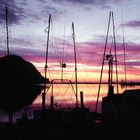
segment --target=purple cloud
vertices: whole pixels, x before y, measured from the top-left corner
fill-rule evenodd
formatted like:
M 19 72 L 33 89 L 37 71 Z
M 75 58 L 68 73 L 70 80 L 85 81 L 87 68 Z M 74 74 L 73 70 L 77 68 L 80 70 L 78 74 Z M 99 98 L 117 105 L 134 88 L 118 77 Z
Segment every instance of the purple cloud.
M 124 0 L 61 0 L 61 4 L 62 2 L 65 3 L 77 4 L 84 5 L 89 5 L 89 6 L 91 5 L 94 6 L 92 5 L 100 7 L 104 9 L 106 9 L 110 8 L 110 5 L 119 3 L 123 1 L 126 1 Z M 57 3 L 58 3 L 58 1 L 56 0 L 52 0 Z M 60 0 L 59 2 L 60 3 Z M 89 8 L 88 9 L 89 11 Z
M 102 4 L 111 3 L 109 2 L 117 3 L 125 0 L 62 0 L 64 1 L 74 3 L 87 4 Z M 54 0 L 52 1 L 56 1 L 58 0 Z
M 11 24 L 15 24 L 19 23 L 21 19 L 25 18 L 24 12 L 22 7 L 19 7 L 15 1 L 16 0 L 9 0 L 11 1 L 6 0 L 8 1 L 2 0 L 0 2 L 0 23 L 3 23 L 5 21 L 6 13 L 5 7 L 9 8 L 8 9 L 8 23 Z M 22 1 L 20 2 L 23 4 L 24 4 Z
M 125 27 L 136 28 L 140 28 L 140 20 L 132 20 L 134 21 L 130 21 L 124 24 Z
M 37 22 L 39 20 L 45 20 L 47 19 L 43 17 L 49 16 L 47 15 L 52 14 L 58 17 L 58 13 L 59 14 L 61 13 L 60 9 L 59 9 L 49 2 L 47 2 L 43 0 L 39 0 L 32 2 L 27 1 L 23 0 L 18 1 L 16 0 L 1 0 L 0 3 L 0 23 L 5 23 L 6 16 L 5 7 L 9 8 L 8 9 L 8 23 L 11 24 L 21 24 L 23 22 Z
M 104 48 L 104 40 L 100 39 L 102 40 L 98 40 L 98 42 L 93 41 L 89 42 L 76 42 L 76 46 L 78 51 L 77 56 L 77 62 L 80 64 L 86 65 L 91 67 L 94 66 L 101 66 Z M 13 53 L 22 56 L 27 60 L 35 62 L 45 62 L 45 48 L 39 49 L 39 47 L 30 47 L 33 46 L 38 46 L 38 43 L 36 43 L 40 41 L 36 39 L 36 41 L 33 40 L 28 37 L 25 38 L 27 39 L 15 38 L 13 40 L 14 47 L 11 48 L 11 53 Z M 74 57 L 73 48 L 73 44 L 67 40 L 63 41 L 62 39 L 56 38 L 56 42 L 57 46 L 53 47 L 54 46 L 50 46 L 49 49 L 48 63 L 60 63 L 60 58 L 63 48 L 63 42 L 65 47 L 64 59 L 64 62 L 67 64 L 74 64 Z M 140 66 L 140 62 L 138 61 L 140 56 L 138 52 L 140 51 L 140 44 L 131 43 L 127 43 L 125 44 L 126 48 L 126 55 L 127 65 L 136 66 Z M 123 57 L 124 59 L 123 52 L 123 44 L 120 42 L 116 42 L 117 50 L 118 62 L 118 66 L 121 67 L 123 66 Z M 108 54 L 111 47 L 111 44 L 109 43 L 107 47 L 107 52 Z M 1 55 L 7 52 L 5 51 L 2 52 L 2 49 L 0 52 Z M 96 70 L 91 70 L 92 72 L 95 71 L 97 72 L 97 68 Z M 108 65 L 107 61 L 106 60 L 105 65 Z M 134 61 L 128 61 L 130 60 L 136 60 Z M 114 54 L 114 52 L 111 53 Z

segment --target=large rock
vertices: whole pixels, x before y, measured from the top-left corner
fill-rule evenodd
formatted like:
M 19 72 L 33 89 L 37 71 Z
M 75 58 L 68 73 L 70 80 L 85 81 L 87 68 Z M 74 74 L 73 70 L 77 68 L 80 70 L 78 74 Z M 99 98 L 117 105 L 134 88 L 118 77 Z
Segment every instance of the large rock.
M 40 85 L 43 84 L 45 80 L 37 70 L 34 65 L 29 62 L 26 61 L 20 57 L 15 55 L 10 55 L 0 58 L 0 110 L 3 110 L 8 112 L 12 112 L 17 111 L 30 104 L 34 101 L 36 97 L 40 94 L 43 88 L 44 87 Z

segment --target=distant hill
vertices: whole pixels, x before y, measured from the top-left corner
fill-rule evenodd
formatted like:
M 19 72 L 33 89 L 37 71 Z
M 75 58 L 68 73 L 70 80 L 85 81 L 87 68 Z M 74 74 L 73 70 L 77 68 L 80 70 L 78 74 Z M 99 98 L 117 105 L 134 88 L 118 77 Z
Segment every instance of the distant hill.
M 11 112 L 17 111 L 28 105 L 32 103 L 37 96 L 38 95 L 39 95 L 43 87 L 39 84 L 44 83 L 44 79 L 42 76 L 37 70 L 33 64 L 29 62 L 24 60 L 22 57 L 15 55 L 10 55 L 0 58 L 0 110 Z

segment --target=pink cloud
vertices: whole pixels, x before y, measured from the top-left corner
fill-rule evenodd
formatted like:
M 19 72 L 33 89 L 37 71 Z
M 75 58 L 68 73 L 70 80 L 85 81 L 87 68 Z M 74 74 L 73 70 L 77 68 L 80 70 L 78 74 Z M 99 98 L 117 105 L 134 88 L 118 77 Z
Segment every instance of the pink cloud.
M 77 54 L 77 58 L 78 66 L 81 65 L 82 65 L 86 68 L 87 66 L 87 72 L 94 73 L 100 72 L 103 56 L 104 46 L 104 42 L 102 41 L 98 42 L 77 42 L 76 45 L 78 51 Z M 140 49 L 140 44 L 130 43 L 125 43 L 126 51 L 126 63 L 127 67 L 130 67 L 132 68 L 130 69 L 127 68 L 127 72 L 130 73 L 132 72 L 130 71 L 136 69 L 135 72 L 138 73 L 139 71 L 138 67 L 137 70 L 135 67 L 140 66 L 139 57 L 140 59 L 140 53 L 139 55 Z M 12 53 L 13 51 L 15 55 L 16 54 L 21 56 L 25 59 L 32 62 L 39 63 L 44 63 L 45 66 L 45 53 L 43 50 L 37 49 L 32 49 L 21 47 L 23 48 L 13 48 Z M 58 47 L 57 51 L 60 51 L 56 53 L 56 50 L 52 50 L 55 48 L 51 48 L 49 51 L 48 61 L 48 65 L 53 65 L 55 71 L 53 72 L 57 72 L 60 70 L 55 68 L 60 66 L 60 53 L 62 49 L 63 41 L 63 40 L 58 39 L 57 42 L 57 47 Z M 64 56 L 64 63 L 68 64 L 66 70 L 70 72 L 74 67 L 74 61 L 73 44 L 69 43 L 66 39 L 65 42 L 65 47 L 66 45 Z M 117 42 L 116 44 L 117 48 L 118 66 L 120 69 L 121 67 L 121 71 L 118 72 L 121 74 L 123 74 L 122 70 L 124 66 L 123 58 L 124 60 L 123 51 L 123 45 L 121 42 Z M 6 52 L 7 51 L 1 50 L 0 52 L 0 56 L 3 56 Z M 107 47 L 107 53 L 109 53 L 109 49 L 111 48 L 109 43 Z M 44 65 L 42 68 L 39 68 L 40 71 L 44 71 L 43 70 Z M 108 63 L 106 60 L 105 63 L 106 67 L 108 64 Z M 106 73 L 108 72 L 105 68 L 104 72 Z M 94 67 L 98 67 L 98 69 L 94 69 Z M 79 68 L 80 71 L 82 71 L 82 68 Z M 114 50 L 112 53 L 114 54 Z M 88 66 L 90 67 L 88 70 Z M 58 65 L 56 66 L 55 67 L 54 65 Z M 51 68 L 52 71 L 53 69 L 53 68 Z M 130 61 L 133 60 L 135 61 Z M 93 70 L 92 68 L 93 66 Z

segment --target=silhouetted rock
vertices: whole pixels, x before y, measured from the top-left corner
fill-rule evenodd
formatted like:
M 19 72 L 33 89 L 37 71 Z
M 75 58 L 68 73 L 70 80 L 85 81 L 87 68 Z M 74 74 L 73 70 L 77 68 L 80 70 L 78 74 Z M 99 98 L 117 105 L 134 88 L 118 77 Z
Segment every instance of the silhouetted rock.
M 10 112 L 11 111 L 13 112 L 21 109 L 25 106 L 26 106 L 32 103 L 37 96 L 38 95 L 40 94 L 43 87 L 42 88 L 41 83 L 44 83 L 44 79 L 34 66 L 34 65 L 29 62 L 26 61 L 20 57 L 15 55 L 11 55 L 7 56 L 0 58 L 0 109 L 6 111 Z

